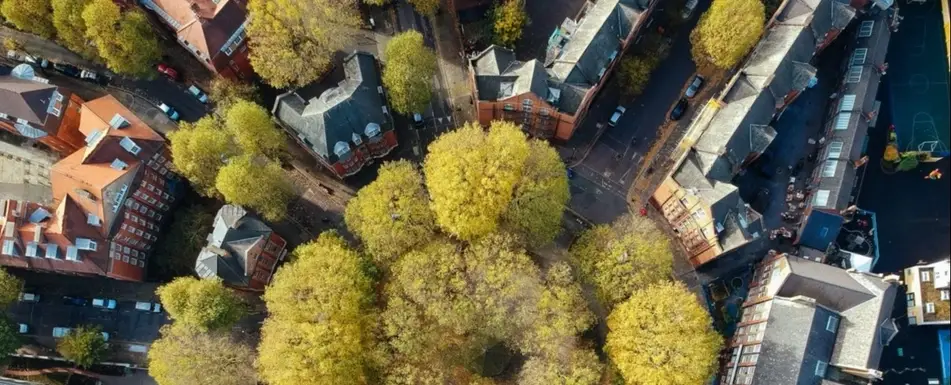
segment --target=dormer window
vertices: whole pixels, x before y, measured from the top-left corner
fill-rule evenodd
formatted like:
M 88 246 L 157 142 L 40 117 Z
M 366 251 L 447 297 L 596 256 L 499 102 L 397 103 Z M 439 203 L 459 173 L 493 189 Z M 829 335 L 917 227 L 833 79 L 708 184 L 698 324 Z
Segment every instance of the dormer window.
M 76 238 L 76 247 L 81 250 L 92 251 L 97 251 L 97 243 L 87 238 Z
M 98 227 L 101 226 L 101 218 L 91 213 L 87 215 L 87 223 L 90 225 Z
M 337 157 L 341 159 L 345 159 L 349 157 L 350 153 L 350 147 L 348 143 L 344 142 L 337 142 L 334 147 L 334 153 Z
M 362 139 L 360 135 L 356 133 L 353 133 L 352 138 L 353 143 L 358 146 L 360 146 L 362 143 Z
M 99 138 L 102 134 L 102 131 L 98 130 L 95 130 L 89 134 L 86 138 L 85 141 L 88 147 L 94 144 Z
M 115 114 L 110 121 L 110 127 L 117 129 L 128 127 L 130 123 L 124 117 L 119 114 Z
M 120 142 L 120 146 L 131 154 L 136 155 L 142 150 L 133 140 L 128 137 L 124 137 Z
M 111 163 L 110 167 L 113 169 L 118 170 L 124 170 L 126 169 L 128 165 L 123 161 L 117 158 Z

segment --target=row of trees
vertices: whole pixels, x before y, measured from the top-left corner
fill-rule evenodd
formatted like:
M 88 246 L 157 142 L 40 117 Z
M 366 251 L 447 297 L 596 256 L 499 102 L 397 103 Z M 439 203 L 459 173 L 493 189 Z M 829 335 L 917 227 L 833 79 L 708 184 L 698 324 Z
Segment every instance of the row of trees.
M 4 0 L 0 6 L 3 17 L 19 29 L 49 39 L 55 39 L 69 49 L 90 60 L 101 61 L 116 73 L 141 77 L 150 76 L 154 72 L 152 68 L 161 56 L 160 48 L 145 14 L 136 9 L 124 11 L 111 0 Z

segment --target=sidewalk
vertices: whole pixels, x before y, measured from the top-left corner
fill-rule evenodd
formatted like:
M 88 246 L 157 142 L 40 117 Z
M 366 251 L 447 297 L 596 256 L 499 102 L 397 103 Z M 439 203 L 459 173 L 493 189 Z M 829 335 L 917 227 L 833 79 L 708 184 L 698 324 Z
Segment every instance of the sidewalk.
M 440 76 L 443 83 L 449 95 L 453 118 L 457 122 L 476 121 L 476 116 L 468 76 L 468 64 L 464 58 L 462 41 L 455 13 L 452 9 L 450 0 L 442 0 L 442 10 L 430 19 L 435 37 Z

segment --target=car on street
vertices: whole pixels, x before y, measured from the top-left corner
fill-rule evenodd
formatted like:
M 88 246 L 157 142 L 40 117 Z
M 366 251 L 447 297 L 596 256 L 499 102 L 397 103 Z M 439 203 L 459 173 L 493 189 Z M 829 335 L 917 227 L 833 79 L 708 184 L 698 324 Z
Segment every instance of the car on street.
M 690 85 L 685 92 L 685 96 L 688 98 L 693 98 L 697 93 L 704 85 L 704 78 L 699 74 L 694 76 L 693 80 Z
M 682 11 L 681 15 L 684 20 L 690 19 L 695 11 L 698 4 L 698 0 L 687 0 Z
M 22 302 L 38 302 L 40 298 L 41 297 L 37 294 L 33 293 L 20 293 L 19 300 Z
M 567 178 L 569 179 L 573 179 L 575 175 L 575 173 L 573 169 L 569 168 L 567 168 Z
M 158 108 L 163 111 L 171 120 L 176 121 L 179 119 L 179 113 L 171 107 L 165 103 L 161 103 Z
M 88 300 L 84 298 L 68 296 L 64 296 L 63 299 L 64 304 L 68 305 L 79 306 L 85 306 L 88 304 Z
M 617 106 L 615 112 L 614 112 L 609 120 L 608 124 L 613 127 L 616 126 L 619 120 L 626 111 L 626 108 L 622 106 Z
M 65 75 L 76 78 L 80 78 L 82 71 L 78 67 L 65 63 L 53 63 L 53 69 Z
M 55 338 L 61 338 L 65 336 L 70 332 L 71 328 L 63 327 L 54 327 L 52 332 L 52 336 Z
M 21 62 L 37 65 L 42 68 L 47 68 L 49 65 L 49 61 L 45 59 L 25 53 L 23 53 L 13 50 L 8 50 L 7 54 L 7 58 L 13 60 Z
M 92 305 L 93 307 L 109 309 L 116 309 L 116 300 L 113 299 L 95 298 L 92 301 Z
M 195 85 L 191 85 L 188 89 L 188 93 L 192 95 L 202 103 L 207 103 L 208 101 L 208 96 L 199 88 Z
M 94 71 L 83 69 L 80 73 L 80 79 L 88 81 L 94 83 L 98 84 L 102 84 L 103 78 L 98 74 Z
M 157 313 L 161 312 L 161 304 L 159 303 L 144 302 L 138 301 L 140 302 L 136 302 L 135 307 L 138 310 L 152 312 Z
M 157 67 L 158 72 L 164 75 L 172 80 L 179 81 L 179 75 L 177 71 L 172 67 L 164 63 L 160 63 Z
M 18 326 L 18 330 L 20 334 L 28 334 L 30 330 L 29 326 L 28 325 L 23 323 L 19 323 Z
M 413 113 L 413 122 L 414 126 L 418 129 L 423 128 L 424 124 L 424 120 L 423 116 L 419 113 Z
M 682 118 L 687 109 L 688 105 L 686 98 L 681 98 L 670 112 L 669 116 L 670 120 L 676 121 Z
M 110 337 L 110 334 L 107 332 L 101 332 L 102 338 L 103 336 L 103 341 L 108 342 Z

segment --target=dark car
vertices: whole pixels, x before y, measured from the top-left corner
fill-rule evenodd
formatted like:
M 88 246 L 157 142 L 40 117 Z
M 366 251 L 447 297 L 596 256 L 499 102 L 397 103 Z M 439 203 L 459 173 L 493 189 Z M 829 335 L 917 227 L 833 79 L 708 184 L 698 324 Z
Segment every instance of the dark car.
M 682 118 L 686 111 L 688 106 L 688 102 L 685 98 L 681 98 L 670 112 L 670 119 L 675 121 Z
M 684 95 L 688 98 L 693 98 L 699 90 L 703 87 L 704 83 L 704 78 L 700 75 L 695 75 L 690 85 L 686 91 Z
M 88 300 L 84 298 L 74 297 L 68 296 L 64 296 L 63 299 L 64 300 L 64 304 L 78 306 L 85 306 L 88 304 Z
M 575 173 L 572 168 L 567 168 L 566 170 L 567 178 L 569 179 L 573 179 L 575 175 Z
M 72 77 L 79 78 L 82 71 L 79 68 L 69 64 L 59 63 L 54 63 L 53 68 L 57 71 L 65 75 Z

